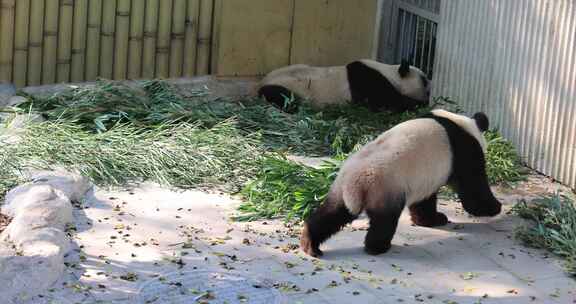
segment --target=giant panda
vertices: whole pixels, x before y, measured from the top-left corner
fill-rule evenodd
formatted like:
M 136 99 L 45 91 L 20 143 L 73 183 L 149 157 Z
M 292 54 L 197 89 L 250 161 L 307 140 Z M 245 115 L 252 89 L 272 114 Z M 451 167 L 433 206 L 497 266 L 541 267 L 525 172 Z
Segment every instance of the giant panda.
M 400 65 L 388 65 L 373 60 L 365 59 L 352 62 L 345 66 L 317 67 L 300 64 L 284 67 L 271 72 L 263 78 L 257 87 L 257 95 L 288 112 L 294 112 L 297 108 L 299 102 L 308 102 L 315 108 L 322 109 L 326 107 L 345 104 L 349 102 L 365 106 L 373 111 L 386 110 L 397 112 L 412 110 L 419 106 L 429 105 L 430 83 L 424 73 L 404 60 Z M 292 98 L 296 102 L 292 104 L 286 104 L 286 100 Z
M 482 133 L 488 129 L 489 123 L 487 116 L 482 112 L 477 113 L 471 118 L 443 110 L 434 110 L 422 117 L 404 122 L 388 130 L 347 158 L 343 164 L 322 205 L 317 208 L 305 222 L 300 241 L 302 251 L 314 257 L 323 255 L 318 246 L 356 218 L 364 210 L 369 218 L 369 227 L 365 240 L 365 251 L 370 254 L 379 254 L 388 251 L 402 211 L 407 205 L 413 224 L 428 227 L 446 225 L 448 220 L 445 215 L 437 211 L 437 193 L 440 187 L 447 184 L 453 187 L 459 197 L 465 211 L 474 216 L 494 216 L 501 212 L 501 204 L 492 194 L 487 178 L 484 155 L 487 144 Z

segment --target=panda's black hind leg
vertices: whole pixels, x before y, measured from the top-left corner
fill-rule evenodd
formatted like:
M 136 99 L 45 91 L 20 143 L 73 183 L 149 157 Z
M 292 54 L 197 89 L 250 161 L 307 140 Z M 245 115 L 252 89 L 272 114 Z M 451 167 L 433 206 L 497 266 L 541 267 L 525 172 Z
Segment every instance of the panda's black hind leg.
M 319 248 L 320 244 L 339 231 L 346 225 L 352 222 L 357 216 L 351 213 L 344 204 L 333 198 L 329 195 L 325 202 L 316 209 L 306 220 L 302 232 L 300 240 L 300 249 L 310 256 L 317 257 L 322 256 L 323 252 Z
M 277 107 L 288 113 L 295 113 L 298 108 L 300 98 L 291 91 L 284 87 L 279 85 L 263 85 L 258 91 L 258 96 L 262 98 L 271 103 Z
M 434 194 L 426 199 L 415 203 L 410 205 L 409 209 L 412 222 L 417 226 L 430 227 L 442 226 L 448 224 L 448 218 L 444 214 L 437 211 L 437 196 L 438 195 Z
M 390 204 L 384 209 L 379 208 L 367 209 L 366 212 L 370 220 L 369 225 L 370 225 L 365 239 L 365 252 L 372 255 L 378 255 L 387 252 L 391 247 L 391 242 L 396 231 L 398 223 L 404 205 L 403 201 L 401 204 Z

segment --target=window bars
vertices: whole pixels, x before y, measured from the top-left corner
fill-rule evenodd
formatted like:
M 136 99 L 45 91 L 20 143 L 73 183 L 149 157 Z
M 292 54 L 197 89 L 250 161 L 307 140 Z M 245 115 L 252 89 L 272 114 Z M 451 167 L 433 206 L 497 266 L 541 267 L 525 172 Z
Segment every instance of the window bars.
M 436 42 L 437 28 L 437 23 L 429 19 L 423 17 L 399 7 L 396 58 L 398 62 L 403 59 L 407 60 L 413 65 L 419 68 L 431 78 L 433 69 Z

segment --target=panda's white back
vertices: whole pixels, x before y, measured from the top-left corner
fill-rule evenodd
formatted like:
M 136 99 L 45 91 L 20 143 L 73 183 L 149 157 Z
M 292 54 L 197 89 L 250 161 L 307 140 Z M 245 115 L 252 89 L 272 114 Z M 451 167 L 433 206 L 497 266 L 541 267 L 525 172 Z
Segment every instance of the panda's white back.
M 261 86 L 268 85 L 279 85 L 284 87 L 306 100 L 314 100 L 314 105 L 320 108 L 327 106 L 343 104 L 350 101 L 351 97 L 347 75 L 346 66 L 324 67 L 314 67 L 306 65 L 292 65 L 274 71 L 268 74 L 261 82 Z
M 447 182 L 451 171 L 452 154 L 449 139 L 444 128 L 432 118 L 421 118 L 404 122 L 387 131 L 352 155 L 344 163 L 335 183 L 346 205 L 351 212 L 357 214 L 369 204 L 381 204 L 386 202 L 388 198 L 404 194 L 407 206 L 427 198 Z

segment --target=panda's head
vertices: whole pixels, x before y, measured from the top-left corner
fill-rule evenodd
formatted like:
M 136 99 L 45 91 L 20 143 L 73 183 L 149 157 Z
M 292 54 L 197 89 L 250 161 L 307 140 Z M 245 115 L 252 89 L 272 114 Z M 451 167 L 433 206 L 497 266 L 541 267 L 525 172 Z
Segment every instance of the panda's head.
M 486 114 L 482 112 L 478 112 L 473 115 L 472 118 L 462 115 L 461 115 L 441 109 L 431 110 L 434 116 L 443 117 L 448 119 L 456 124 L 462 128 L 476 139 L 482 148 L 483 152 L 486 153 L 487 143 L 485 138 L 482 133 L 489 129 L 489 120 Z
M 400 94 L 414 99 L 416 100 L 428 102 L 430 95 L 431 83 L 425 74 L 419 69 L 409 64 L 407 60 L 402 60 L 400 65 L 388 65 L 372 60 L 361 60 L 362 63 L 378 72 L 387 79 Z

